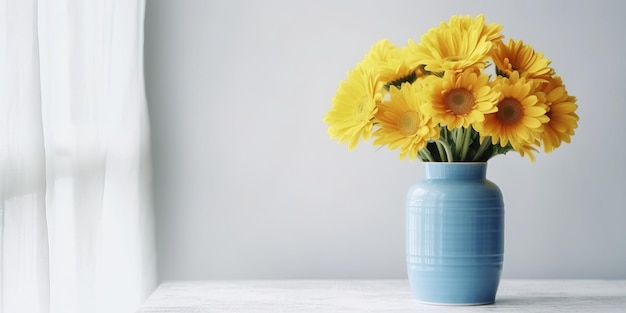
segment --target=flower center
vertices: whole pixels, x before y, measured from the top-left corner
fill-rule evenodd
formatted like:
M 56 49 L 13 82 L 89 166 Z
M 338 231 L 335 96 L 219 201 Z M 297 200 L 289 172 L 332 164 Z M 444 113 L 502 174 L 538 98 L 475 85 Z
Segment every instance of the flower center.
M 496 112 L 496 116 L 501 123 L 505 125 L 509 125 L 518 122 L 523 116 L 523 108 L 521 104 L 517 99 L 511 98 L 504 98 L 498 105 L 498 111 Z
M 354 114 L 356 118 L 362 121 L 368 120 L 371 118 L 370 114 L 370 110 L 368 110 L 369 104 L 371 100 L 367 97 L 363 97 L 358 100 L 354 110 Z
M 467 55 L 451 55 L 444 58 L 444 61 L 451 62 L 457 62 L 466 60 L 470 57 Z
M 401 133 L 406 136 L 410 136 L 415 134 L 419 128 L 419 116 L 417 112 L 413 111 L 409 111 L 402 114 L 398 122 L 398 127 Z
M 445 94 L 444 99 L 445 104 L 447 108 L 451 110 L 455 114 L 460 115 L 467 114 L 471 111 L 475 103 L 475 99 L 472 93 L 467 90 L 463 88 L 457 88 L 451 90 Z

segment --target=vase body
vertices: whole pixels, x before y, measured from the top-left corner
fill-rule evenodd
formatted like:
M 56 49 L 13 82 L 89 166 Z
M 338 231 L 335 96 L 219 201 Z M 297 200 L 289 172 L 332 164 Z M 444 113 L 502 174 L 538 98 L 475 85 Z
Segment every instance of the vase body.
M 501 191 L 496 185 L 486 179 L 487 163 L 465 163 L 425 162 L 425 179 L 413 185 L 408 191 L 406 205 L 406 252 L 408 277 L 414 297 L 420 302 L 447 305 L 473 305 L 494 303 L 503 263 L 504 237 L 504 207 Z

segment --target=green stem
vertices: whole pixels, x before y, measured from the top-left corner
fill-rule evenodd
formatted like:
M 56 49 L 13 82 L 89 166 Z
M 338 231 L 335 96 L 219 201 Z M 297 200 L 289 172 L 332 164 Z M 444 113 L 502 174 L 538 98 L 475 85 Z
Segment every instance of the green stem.
M 453 130 L 455 147 L 454 156 L 457 157 L 455 158 L 460 160 L 462 142 L 463 138 L 463 133 L 461 129 L 462 128 L 456 128 Z
M 449 138 L 450 132 L 447 128 L 448 127 L 441 127 L 441 136 L 445 142 L 449 142 L 448 141 Z
M 475 161 L 479 159 L 482 155 L 489 147 L 491 144 L 491 136 L 489 136 L 484 139 L 476 153 L 472 161 Z
M 438 139 L 434 141 L 439 145 L 443 146 L 444 149 L 446 153 L 447 158 L 447 162 L 453 162 L 453 157 L 451 149 L 448 143 L 441 140 L 442 139 Z
M 470 127 L 466 129 L 462 129 L 463 131 L 463 138 L 461 156 L 460 160 L 462 161 L 466 161 L 467 153 L 469 148 L 471 136 L 472 132 Z
M 428 149 L 421 149 L 423 150 L 419 150 L 418 153 L 424 162 L 425 161 L 434 162 L 434 159 L 432 155 Z

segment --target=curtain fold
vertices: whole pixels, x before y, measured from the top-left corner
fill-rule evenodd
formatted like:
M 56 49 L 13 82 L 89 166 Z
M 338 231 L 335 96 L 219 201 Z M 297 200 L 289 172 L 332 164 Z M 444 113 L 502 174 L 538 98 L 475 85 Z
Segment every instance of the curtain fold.
M 0 312 L 48 312 L 49 307 L 48 280 L 48 249 L 45 198 L 45 160 L 42 122 L 37 22 L 37 3 L 33 0 L 1 2 L 0 8 L 0 184 Z
M 64 0 L 30 1 L 2 1 L 0 7 L 0 45 L 7 48 L 0 56 L 1 95 L 0 176 L 0 312 L 64 312 L 133 312 L 156 286 L 156 273 L 151 196 L 151 168 L 149 150 L 149 127 L 143 75 L 143 43 L 144 1 L 92 1 Z

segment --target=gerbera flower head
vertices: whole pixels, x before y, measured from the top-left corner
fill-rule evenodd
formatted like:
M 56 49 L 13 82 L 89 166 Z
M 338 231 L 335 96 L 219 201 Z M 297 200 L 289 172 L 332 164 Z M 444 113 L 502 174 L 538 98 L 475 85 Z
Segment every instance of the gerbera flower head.
M 549 119 L 546 115 L 546 106 L 536 94 L 537 82 L 520 76 L 516 71 L 511 73 L 510 78 L 498 77 L 496 83 L 500 85 L 500 97 L 497 104 L 497 112 L 486 115 L 484 123 L 475 125 L 481 136 L 481 141 L 491 135 L 492 144 L 500 144 L 501 147 L 505 147 L 509 144 L 518 152 L 523 149 L 525 145 L 533 144 L 535 142 L 539 132 L 543 130 L 543 126 Z
M 500 31 L 503 26 L 496 24 L 485 25 L 484 16 L 480 15 L 473 19 L 468 16 L 453 16 L 448 23 L 441 23 L 439 27 L 432 28 L 420 38 L 420 44 L 409 41 L 408 45 L 410 52 L 407 62 L 414 68 L 423 64 L 426 71 L 438 73 L 449 71 L 460 72 L 469 68 L 484 69 L 494 41 L 501 39 Z
M 553 74 L 553 69 L 549 67 L 551 61 L 543 56 L 543 52 L 535 52 L 533 48 L 529 45 L 524 44 L 522 40 L 515 41 L 509 38 L 508 44 L 504 44 L 502 41 L 498 41 L 492 51 L 492 58 L 499 72 L 505 76 L 509 76 L 513 71 L 517 71 L 523 76 L 533 79 L 548 81 Z
M 450 71 L 445 73 L 443 77 L 430 80 L 429 89 L 429 98 L 424 104 L 423 108 L 426 114 L 432 117 L 433 121 L 442 126 L 446 126 L 450 130 L 460 127 L 467 128 L 472 124 L 482 123 L 485 120 L 484 115 L 490 113 L 497 111 L 496 105 L 499 95 L 496 88 L 491 85 L 489 81 L 489 75 L 473 70 L 467 70 L 461 73 L 457 73 Z
M 448 24 L 442 23 L 440 27 L 447 27 L 459 29 L 469 29 L 473 27 L 481 27 L 481 37 L 485 37 L 486 41 L 495 41 L 500 40 L 504 37 L 500 32 L 503 27 L 501 24 L 493 23 L 486 25 L 485 22 L 485 18 L 483 14 L 479 14 L 474 20 L 470 15 L 462 16 L 453 16 L 450 20 Z
M 364 66 L 357 66 L 354 70 L 350 71 L 346 81 L 342 81 L 335 95 L 332 100 L 332 106 L 325 116 L 324 121 L 329 125 L 328 132 L 331 138 L 337 138 L 340 143 L 347 142 L 350 150 L 354 149 L 360 139 L 368 140 L 371 135 L 374 117 L 377 110 L 377 105 L 382 100 L 383 84 L 379 81 L 378 77 L 371 68 Z
M 560 146 L 562 142 L 570 143 L 570 137 L 574 135 L 574 131 L 577 127 L 579 118 L 575 112 L 577 108 L 576 98 L 568 94 L 559 76 L 556 76 L 547 82 L 543 83 L 540 89 L 544 94 L 546 99 L 547 111 L 546 115 L 549 117 L 549 121 L 544 125 L 544 129 L 541 135 L 541 139 L 545 152 L 551 152 Z
M 386 83 L 402 79 L 413 74 L 414 69 L 409 68 L 406 62 L 406 57 L 407 51 L 406 47 L 400 48 L 391 43 L 387 39 L 383 39 L 374 44 L 362 62 L 366 63 L 366 66 L 373 68 L 374 72 L 379 76 L 379 80 Z
M 400 89 L 392 85 L 390 88 L 390 99 L 380 104 L 376 117 L 379 127 L 374 134 L 376 138 L 374 145 L 387 145 L 390 150 L 400 148 L 400 159 L 408 158 L 414 161 L 420 149 L 424 148 L 428 141 L 439 138 L 439 128 L 431 119 L 426 117 L 421 111 L 421 99 L 420 94 L 421 86 L 421 80 L 417 80 L 415 84 L 403 83 Z

